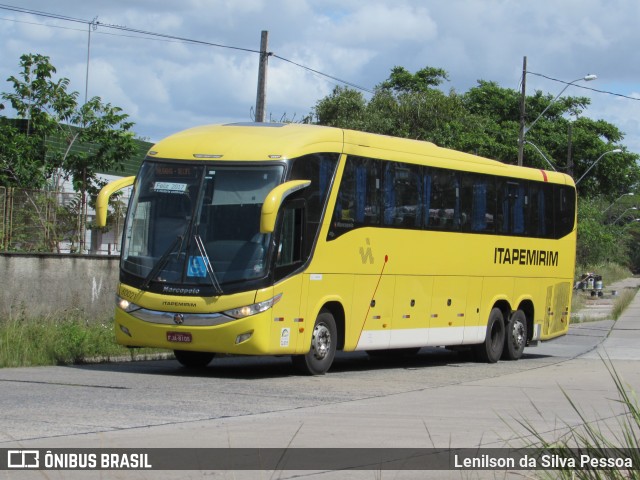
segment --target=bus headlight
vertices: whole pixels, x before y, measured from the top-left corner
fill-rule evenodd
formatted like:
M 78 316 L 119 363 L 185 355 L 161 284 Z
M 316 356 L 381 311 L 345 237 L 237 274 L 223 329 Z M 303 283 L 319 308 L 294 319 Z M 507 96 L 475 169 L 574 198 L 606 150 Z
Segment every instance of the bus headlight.
M 116 296 L 116 306 L 128 313 L 141 309 L 142 307 L 139 306 L 117 295 Z
M 222 312 L 226 315 L 233 318 L 240 319 L 263 312 L 269 309 L 279 301 L 282 297 L 282 293 L 281 293 L 268 300 L 250 305 L 239 307 Z

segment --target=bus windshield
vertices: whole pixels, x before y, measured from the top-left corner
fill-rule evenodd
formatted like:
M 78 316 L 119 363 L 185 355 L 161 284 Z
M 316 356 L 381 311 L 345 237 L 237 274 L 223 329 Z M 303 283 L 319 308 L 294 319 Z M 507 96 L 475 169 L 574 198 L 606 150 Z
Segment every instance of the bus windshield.
M 217 295 L 222 293 L 225 284 L 262 278 L 266 275 L 269 236 L 259 232 L 261 207 L 267 194 L 282 181 L 284 169 L 283 165 L 266 165 L 232 166 L 216 164 L 191 164 L 145 161 L 137 178 L 134 193 L 127 216 L 121 261 L 123 272 L 139 279 L 140 285 L 145 289 L 152 285 L 210 286 Z

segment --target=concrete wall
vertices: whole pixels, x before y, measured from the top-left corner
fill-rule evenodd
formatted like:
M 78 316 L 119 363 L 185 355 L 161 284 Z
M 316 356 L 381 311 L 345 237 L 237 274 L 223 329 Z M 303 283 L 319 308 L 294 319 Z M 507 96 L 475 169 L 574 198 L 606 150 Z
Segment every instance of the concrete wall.
M 15 317 L 24 309 L 27 316 L 31 317 L 76 310 L 84 312 L 89 319 L 102 320 L 113 317 L 115 290 L 119 275 L 119 257 L 59 254 L 0 254 L 0 319 L 5 318 L 10 314 Z

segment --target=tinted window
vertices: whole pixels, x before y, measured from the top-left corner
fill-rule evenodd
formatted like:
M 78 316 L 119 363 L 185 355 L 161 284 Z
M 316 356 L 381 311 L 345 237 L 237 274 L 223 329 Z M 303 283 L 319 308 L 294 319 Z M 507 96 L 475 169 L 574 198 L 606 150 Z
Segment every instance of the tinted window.
M 405 163 L 353 157 L 348 158 L 333 215 L 332 228 L 328 238 L 333 238 L 354 228 L 375 225 L 405 228 L 421 228 L 431 230 L 453 231 L 548 238 L 559 238 L 571 232 L 574 226 L 575 210 L 575 190 L 570 187 L 532 181 L 428 167 Z
M 447 230 L 455 230 L 459 229 L 460 219 L 458 175 L 456 171 L 440 169 L 429 169 L 430 182 L 431 188 L 431 196 L 429 206 L 429 218 L 426 226 L 429 228 Z
M 560 238 L 570 233 L 573 229 L 575 218 L 575 190 L 569 187 L 561 186 L 556 186 L 556 197 L 559 198 L 558 205 L 558 215 L 556 215 L 556 236 Z
M 332 238 L 356 227 L 380 225 L 381 221 L 381 211 L 380 190 L 381 182 L 380 161 L 361 157 L 349 157 L 346 163 L 333 214 L 332 227 L 329 236 Z
M 384 212 L 383 225 L 410 228 L 421 228 L 421 189 L 422 185 L 421 178 L 421 168 L 416 165 L 392 162 L 384 162 L 384 186 L 383 190 Z

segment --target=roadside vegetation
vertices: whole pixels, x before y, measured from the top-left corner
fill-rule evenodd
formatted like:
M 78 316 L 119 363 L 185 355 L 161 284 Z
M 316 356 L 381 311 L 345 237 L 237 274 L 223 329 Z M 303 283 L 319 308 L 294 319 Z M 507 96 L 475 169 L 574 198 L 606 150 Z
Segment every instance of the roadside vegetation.
M 617 372 L 610 359 L 602 359 L 616 387 L 617 397 L 614 402 L 622 407 L 622 413 L 615 416 L 616 420 L 613 424 L 602 418 L 591 419 L 569 395 L 563 391 L 566 399 L 570 404 L 580 421 L 579 425 L 564 424 L 561 432 L 539 432 L 530 421 L 518 420 L 531 437 L 528 447 L 548 451 L 564 459 L 573 459 L 576 465 L 580 465 L 581 455 L 587 453 L 598 462 L 607 462 L 614 458 L 629 459 L 634 466 L 640 465 L 640 405 L 635 391 L 628 386 Z M 596 469 L 588 468 L 575 468 L 567 461 L 567 466 L 542 472 L 538 476 L 542 478 L 572 480 L 576 479 L 595 480 L 640 479 L 640 470 L 636 468 L 622 468 L 615 466 Z
M 633 300 L 637 293 L 637 289 L 628 289 L 623 291 L 614 303 L 611 316 L 613 320 L 617 320 Z
M 23 312 L 0 319 L 0 367 L 12 367 L 79 364 L 100 361 L 131 359 L 157 351 L 148 349 L 128 349 L 115 343 L 112 320 L 106 319 L 102 321 L 88 320 L 82 312 L 64 311 L 59 313 L 31 319 Z
M 609 285 L 620 280 L 630 277 L 632 273 L 629 269 L 614 262 L 607 262 L 594 265 L 576 267 L 575 278 L 576 282 L 583 274 L 589 272 L 593 272 L 602 276 L 604 285 L 604 291 L 611 292 Z M 586 307 L 589 302 L 593 300 L 589 292 L 574 291 L 571 310 L 572 314 L 572 323 L 583 323 L 596 320 L 600 320 L 603 318 L 591 319 L 588 317 L 575 315 Z M 611 311 L 610 319 L 617 320 L 633 299 L 638 290 L 634 289 L 626 289 L 619 292 L 613 299 L 613 305 Z

